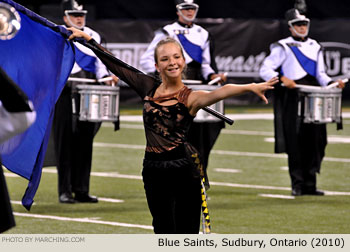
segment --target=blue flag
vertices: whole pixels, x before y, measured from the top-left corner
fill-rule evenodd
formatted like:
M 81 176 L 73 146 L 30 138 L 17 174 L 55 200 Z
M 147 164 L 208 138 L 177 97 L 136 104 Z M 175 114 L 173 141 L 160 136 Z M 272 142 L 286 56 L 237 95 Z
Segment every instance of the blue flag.
M 68 78 L 74 63 L 74 52 L 71 43 L 66 40 L 67 36 L 70 32 L 63 28 L 52 23 L 11 0 L 0 0 L 16 8 L 21 18 L 21 28 L 15 37 L 9 40 L 0 40 L 0 66 L 7 74 L 26 94 L 33 103 L 37 116 L 35 123 L 25 132 L 0 145 L 0 152 L 4 166 L 11 171 L 29 180 L 27 189 L 22 199 L 22 203 L 25 208 L 30 210 L 36 192 L 40 182 L 42 165 L 49 137 L 55 104 Z

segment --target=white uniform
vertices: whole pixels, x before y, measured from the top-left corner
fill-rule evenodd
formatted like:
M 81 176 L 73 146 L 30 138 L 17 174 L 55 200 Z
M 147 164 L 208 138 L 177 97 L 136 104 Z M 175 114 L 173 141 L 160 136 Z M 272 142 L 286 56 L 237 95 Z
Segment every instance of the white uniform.
M 28 128 L 34 122 L 36 117 L 36 113 L 35 111 L 29 112 L 21 112 L 11 113 L 6 110 L 2 104 L 1 100 L 0 102 L 0 122 L 1 120 L 0 127 L 0 143 L 1 143 L 22 132 Z
M 299 80 L 309 74 L 316 78 L 318 82 L 321 86 L 325 86 L 333 80 L 325 73 L 325 67 L 321 45 L 316 41 L 309 38 L 305 41 L 300 41 L 296 40 L 292 37 L 288 37 L 277 42 L 270 46 L 270 56 L 266 57 L 260 69 L 260 75 L 265 81 L 279 75 L 278 69 L 280 68 L 281 75 L 293 80 Z
M 93 57 L 96 58 L 95 65 L 96 74 L 96 78 L 99 79 L 110 75 L 106 67 L 90 49 L 83 45 L 77 42 L 74 42 L 74 44 L 79 50 L 85 54 Z M 101 43 L 101 39 L 99 34 L 90 28 L 85 26 L 83 29 L 83 31 L 93 38 L 96 42 Z M 83 69 L 77 64 L 79 63 L 75 62 L 71 74 L 74 74 L 79 72 Z
M 211 62 L 209 34 L 205 29 L 198 25 L 194 24 L 190 27 L 183 26 L 178 22 L 174 22 L 174 23 L 164 26 L 162 30 L 156 31 L 154 38 L 148 47 L 146 51 L 142 56 L 140 60 L 140 64 L 143 70 L 148 73 L 151 73 L 155 71 L 154 52 L 156 46 L 159 41 L 167 37 L 171 37 L 177 40 L 183 46 L 186 63 L 188 64 L 194 60 L 201 64 L 201 72 L 204 78 L 208 79 L 209 74 L 213 74 L 216 72 L 210 67 Z

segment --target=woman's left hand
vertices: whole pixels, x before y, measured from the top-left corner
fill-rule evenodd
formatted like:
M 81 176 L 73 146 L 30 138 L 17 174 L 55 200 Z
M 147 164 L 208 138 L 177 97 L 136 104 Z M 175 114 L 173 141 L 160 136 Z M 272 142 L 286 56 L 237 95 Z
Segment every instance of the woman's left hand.
M 252 91 L 262 99 L 265 103 L 266 104 L 268 104 L 268 101 L 266 97 L 265 96 L 265 92 L 268 90 L 274 89 L 273 85 L 274 85 L 279 82 L 279 78 L 278 77 L 274 77 L 269 80 L 265 82 L 259 83 L 253 85 Z

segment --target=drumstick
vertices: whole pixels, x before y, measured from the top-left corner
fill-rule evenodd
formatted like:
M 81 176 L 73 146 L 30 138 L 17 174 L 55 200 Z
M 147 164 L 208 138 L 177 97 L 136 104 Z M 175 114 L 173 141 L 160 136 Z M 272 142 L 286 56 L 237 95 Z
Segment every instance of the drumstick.
M 326 89 L 330 89 L 338 86 L 339 84 L 339 82 L 334 82 L 336 83 L 333 83 L 325 87 Z M 349 79 L 347 78 L 345 79 L 344 79 L 341 81 L 345 83 L 349 81 Z
M 301 88 L 312 89 L 317 90 L 324 89 L 324 87 L 318 86 L 305 85 L 301 84 L 296 84 L 295 87 L 297 88 Z M 283 83 L 282 86 L 285 86 Z
M 183 80 L 181 81 L 185 84 L 202 84 L 202 81 L 200 80 Z
M 69 77 L 68 80 L 69 81 L 85 82 L 90 83 L 96 83 L 96 80 L 94 79 L 81 78 L 73 77 Z
M 114 79 L 111 77 L 106 77 L 104 78 L 98 79 L 97 82 L 102 82 L 111 81 Z
M 319 86 L 315 86 L 300 84 L 296 84 L 296 86 L 294 87 L 298 88 L 315 89 L 315 90 L 326 89 L 330 89 L 335 87 L 340 83 L 336 82 L 334 83 L 333 83 L 325 87 Z M 349 81 L 349 79 L 347 78 L 342 80 L 345 83 Z M 283 82 L 281 85 L 284 86 L 285 86 Z
M 215 78 L 209 82 L 208 81 L 208 85 L 212 85 L 216 83 L 221 80 L 221 76 L 219 76 Z M 228 73 L 226 71 L 223 75 L 226 77 Z

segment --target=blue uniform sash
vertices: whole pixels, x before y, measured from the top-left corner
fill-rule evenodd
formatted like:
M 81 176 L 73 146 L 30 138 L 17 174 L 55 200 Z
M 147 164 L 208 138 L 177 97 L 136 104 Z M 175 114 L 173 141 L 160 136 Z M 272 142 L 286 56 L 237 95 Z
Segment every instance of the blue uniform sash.
M 96 74 L 96 64 L 95 66 L 96 61 L 96 57 L 92 56 L 86 54 L 80 50 L 79 50 L 77 46 L 75 46 L 75 58 L 76 62 L 83 70 Z
M 312 76 L 316 77 L 316 69 L 317 65 L 316 61 L 313 60 L 304 55 L 296 46 L 289 46 L 292 51 L 300 64 L 305 71 Z
M 184 35 L 185 34 L 177 34 L 177 35 L 182 46 L 188 55 L 194 60 L 201 64 L 202 62 L 202 53 L 203 51 L 201 47 L 190 42 Z

